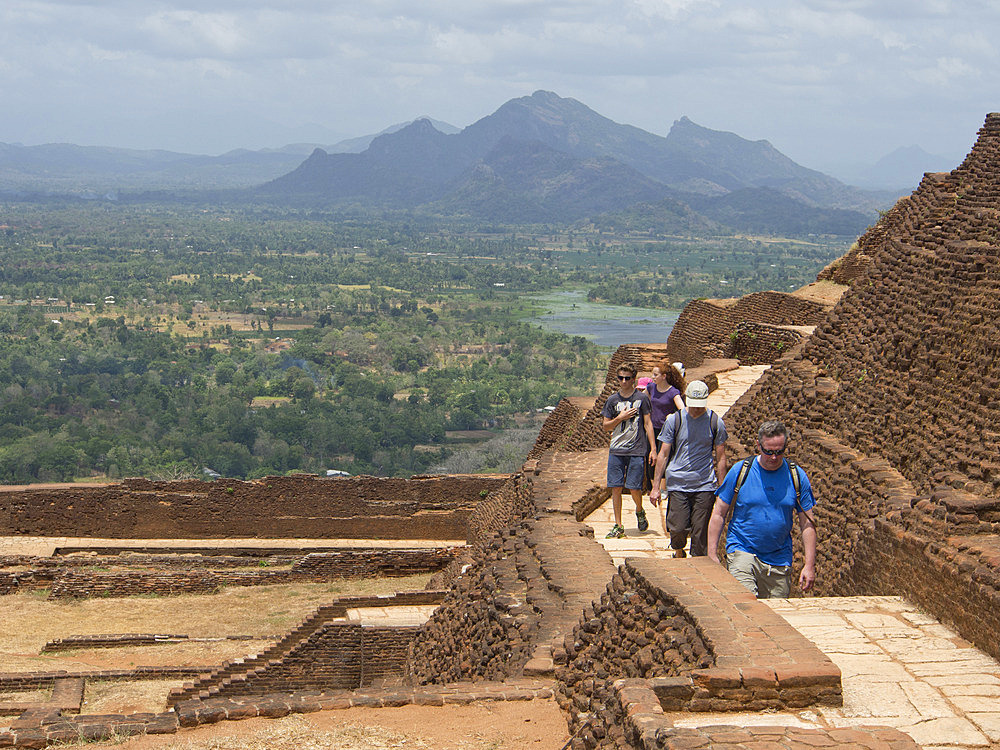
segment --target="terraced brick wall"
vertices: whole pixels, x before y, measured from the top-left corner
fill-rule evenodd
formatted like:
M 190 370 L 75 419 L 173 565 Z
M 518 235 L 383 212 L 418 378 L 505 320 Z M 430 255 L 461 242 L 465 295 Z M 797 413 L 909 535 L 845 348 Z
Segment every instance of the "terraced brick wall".
M 681 360 L 688 370 L 700 366 L 707 358 L 725 358 L 731 344 L 730 338 L 740 323 L 750 322 L 775 326 L 813 326 L 824 318 L 828 309 L 819 303 L 778 292 L 768 291 L 748 295 L 738 300 L 695 300 L 685 307 L 671 331 L 667 344 L 671 360 Z
M 111 538 L 223 538 L 240 537 L 436 539 L 467 539 L 470 514 L 483 497 L 504 484 L 504 477 L 453 476 L 400 479 L 365 477 L 326 479 L 309 476 L 271 477 L 251 482 L 224 480 L 217 482 L 156 482 L 138 479 L 111 486 L 0 492 L 0 526 L 13 535 L 88 536 Z
M 800 351 L 771 370 L 730 412 L 735 435 L 734 452 L 748 452 L 761 419 L 781 416 L 794 430 L 791 455 L 811 474 L 820 504 L 820 562 L 817 594 L 893 593 L 918 603 L 996 657 L 1000 652 L 1000 501 L 1000 275 L 1000 114 L 989 115 L 968 158 L 952 173 L 927 175 L 916 191 L 862 238 L 857 251 L 871 261 Z

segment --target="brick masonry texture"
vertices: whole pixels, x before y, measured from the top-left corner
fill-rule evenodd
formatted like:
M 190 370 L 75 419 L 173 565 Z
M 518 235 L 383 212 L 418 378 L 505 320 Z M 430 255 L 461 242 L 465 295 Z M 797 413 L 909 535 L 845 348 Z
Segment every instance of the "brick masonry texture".
M 356 623 L 330 622 L 335 618 L 341 618 L 352 608 L 441 603 L 445 592 L 426 590 L 391 595 L 338 597 L 332 604 L 318 608 L 305 620 L 260 654 L 226 663 L 200 676 L 198 680 L 170 692 L 167 702 L 170 706 L 192 699 L 260 693 L 291 692 L 296 690 L 335 687 L 346 689 L 360 687 L 389 674 L 402 674 L 408 647 L 416 633 L 415 628 L 363 628 Z
M 748 321 L 737 323 L 730 337 L 730 343 L 725 352 L 725 357 L 737 359 L 741 365 L 751 365 L 772 364 L 803 340 L 802 333 L 789 328 L 769 325 Z
M 691 558 L 664 566 L 660 560 L 628 559 L 611 581 L 601 601 L 585 611 L 583 621 L 564 642 L 564 651 L 554 656 L 566 666 L 556 671 L 560 681 L 559 703 L 569 717 L 579 748 L 611 748 L 629 740 L 629 714 L 621 699 L 639 690 L 655 714 L 665 711 L 753 711 L 797 709 L 816 704 L 841 705 L 840 670 L 810 642 L 741 587 L 726 571 L 706 558 Z
M 46 536 L 86 536 L 129 539 L 184 539 L 241 537 L 298 538 L 466 539 L 469 515 L 483 496 L 502 486 L 505 478 L 468 476 L 392 478 L 360 477 L 326 479 L 304 475 L 287 477 L 270 477 L 246 483 L 238 480 L 161 482 L 139 479 L 127 480 L 119 485 L 65 489 L 27 490 L 0 493 L 0 526 L 10 534 Z
M 699 367 L 706 359 L 731 357 L 732 336 L 740 324 L 749 322 L 769 326 L 810 326 L 818 324 L 827 314 L 827 306 L 780 292 L 769 291 L 752 294 L 737 300 L 696 300 L 686 305 L 673 328 L 667 342 L 671 360 L 681 360 L 688 369 Z M 759 362 L 746 362 L 743 364 L 756 364 Z
M 190 570 L 188 556 L 171 559 L 165 556 L 158 557 L 154 564 L 163 569 L 153 572 L 142 570 L 120 570 L 109 572 L 70 570 L 57 572 L 50 576 L 39 575 L 34 568 L 14 575 L 16 588 L 25 589 L 51 586 L 49 597 L 53 599 L 140 595 L 145 594 L 169 595 L 213 592 L 228 586 L 248 586 L 302 582 L 320 582 L 342 578 L 359 578 L 379 576 L 404 576 L 442 570 L 459 555 L 459 547 L 434 549 L 392 549 L 346 550 L 306 554 L 294 560 L 288 570 Z M 260 564 L 257 558 L 243 559 L 243 565 L 250 567 Z M 141 557 L 134 564 L 145 566 L 154 561 Z M 89 565 L 100 566 L 100 560 L 92 559 Z

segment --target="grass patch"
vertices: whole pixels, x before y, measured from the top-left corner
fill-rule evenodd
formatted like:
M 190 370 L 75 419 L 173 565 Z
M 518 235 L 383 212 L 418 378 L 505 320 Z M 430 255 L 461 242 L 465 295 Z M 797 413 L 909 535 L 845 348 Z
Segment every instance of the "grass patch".
M 18 703 L 47 702 L 51 697 L 51 687 L 30 690 L 16 691 L 0 691 L 0 703 L 6 703 L 11 702 Z
M 122 714 L 148 712 L 154 713 L 166 710 L 166 698 L 171 688 L 182 687 L 184 680 L 171 681 L 159 680 L 115 681 L 95 681 L 87 681 L 81 714 Z

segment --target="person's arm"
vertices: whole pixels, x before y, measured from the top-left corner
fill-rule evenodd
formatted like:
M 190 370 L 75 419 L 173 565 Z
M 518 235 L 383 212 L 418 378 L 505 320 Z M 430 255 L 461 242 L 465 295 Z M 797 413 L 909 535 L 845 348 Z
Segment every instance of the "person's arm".
M 720 444 L 715 446 L 714 450 L 715 454 L 715 467 L 717 486 L 721 486 L 725 479 L 728 469 L 727 459 L 724 444 Z
M 814 519 L 811 510 L 797 513 L 802 537 L 804 556 L 804 562 L 799 581 L 802 591 L 810 591 L 816 579 L 815 569 L 817 532 Z
M 683 400 L 680 394 L 678 393 L 673 396 L 673 402 L 676 407 L 678 411 L 683 410 L 685 407 Z
M 653 464 L 657 458 L 655 438 L 655 434 L 653 429 L 650 412 L 646 412 L 644 415 L 644 426 L 649 446 L 648 463 Z
M 661 496 L 661 492 L 659 486 L 664 474 L 665 468 L 668 462 L 672 446 L 672 442 L 663 441 L 657 455 L 651 491 L 649 496 L 654 505 L 658 503 Z
M 709 521 L 707 532 L 707 554 L 710 559 L 716 562 L 720 562 L 718 551 L 722 533 L 730 506 L 722 500 L 717 498 L 713 507 L 712 514 Z
M 638 413 L 637 407 L 631 407 L 621 412 L 615 417 L 609 417 L 604 414 L 602 425 L 604 430 L 609 432 L 624 421 L 634 416 Z

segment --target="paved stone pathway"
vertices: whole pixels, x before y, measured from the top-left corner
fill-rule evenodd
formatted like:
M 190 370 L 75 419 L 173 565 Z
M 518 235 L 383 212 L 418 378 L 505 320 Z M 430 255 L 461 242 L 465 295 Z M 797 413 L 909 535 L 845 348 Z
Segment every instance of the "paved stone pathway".
M 1000 664 L 899 597 L 818 597 L 764 601 L 825 653 L 841 668 L 844 705 L 838 708 L 821 707 L 790 713 L 724 714 L 687 714 L 674 716 L 674 726 L 696 728 L 724 724 L 740 726 L 781 726 L 834 729 L 868 726 L 889 726 L 903 731 L 926 750 L 997 747 L 1000 742 Z
M 766 370 L 770 368 L 770 365 L 754 365 L 752 366 L 741 366 L 734 369 L 717 373 L 718 388 L 709 394 L 708 407 L 722 416 L 748 388 L 756 382 Z
M 898 728 L 926 747 L 983 747 L 1000 742 L 1000 663 L 960 638 L 955 632 L 899 597 L 831 597 L 765 601 L 831 658 L 841 670 L 845 704 L 840 708 L 820 708 L 815 721 L 831 727 L 848 727 L 874 723 Z
M 405 626 L 419 626 L 428 620 L 439 605 L 397 605 L 395 606 L 352 608 L 347 610 L 345 619 L 349 622 L 358 622 L 364 626 L 394 627 Z

